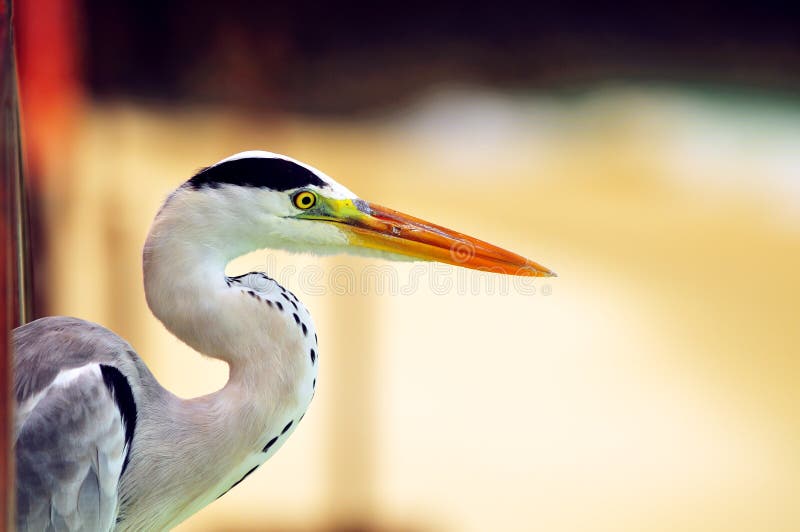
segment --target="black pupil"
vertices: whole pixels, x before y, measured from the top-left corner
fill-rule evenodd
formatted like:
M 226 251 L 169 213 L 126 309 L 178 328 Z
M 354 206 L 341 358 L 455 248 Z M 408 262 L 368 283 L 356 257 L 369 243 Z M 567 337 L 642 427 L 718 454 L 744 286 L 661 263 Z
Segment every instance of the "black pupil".
M 311 200 L 310 196 L 306 195 L 303 195 L 300 200 L 302 205 L 305 206 L 306 206 L 310 205 L 311 201 Z

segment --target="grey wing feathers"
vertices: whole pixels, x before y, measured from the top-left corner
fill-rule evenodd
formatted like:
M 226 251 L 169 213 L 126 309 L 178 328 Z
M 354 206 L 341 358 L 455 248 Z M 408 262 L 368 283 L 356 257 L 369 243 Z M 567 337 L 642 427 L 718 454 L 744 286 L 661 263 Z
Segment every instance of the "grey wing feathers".
M 15 390 L 18 414 L 15 423 L 15 448 L 17 471 L 17 526 L 20 531 L 80 530 L 92 531 L 111 530 L 114 526 L 118 509 L 118 488 L 132 436 L 125 431 L 132 426 L 126 421 L 120 407 L 119 389 L 108 378 L 110 372 L 127 382 L 116 366 L 126 362 L 130 369 L 132 362 L 124 359 L 131 348 L 110 331 L 93 324 L 69 318 L 49 318 L 31 323 L 15 331 Z
M 117 488 L 126 452 L 125 432 L 120 412 L 104 381 L 99 364 L 91 364 L 83 367 L 62 372 L 47 389 L 21 428 L 16 444 L 17 480 L 18 529 L 34 531 L 51 530 L 109 530 L 113 527 L 117 511 Z

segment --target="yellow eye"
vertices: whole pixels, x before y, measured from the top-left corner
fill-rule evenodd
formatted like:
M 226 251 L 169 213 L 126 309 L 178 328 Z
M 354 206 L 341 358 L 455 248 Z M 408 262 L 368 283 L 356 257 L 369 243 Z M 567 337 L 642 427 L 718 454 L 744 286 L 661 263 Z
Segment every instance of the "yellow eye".
M 316 202 L 316 196 L 314 193 L 307 191 L 302 191 L 294 196 L 294 203 L 297 208 L 305 210 L 310 208 L 314 206 Z

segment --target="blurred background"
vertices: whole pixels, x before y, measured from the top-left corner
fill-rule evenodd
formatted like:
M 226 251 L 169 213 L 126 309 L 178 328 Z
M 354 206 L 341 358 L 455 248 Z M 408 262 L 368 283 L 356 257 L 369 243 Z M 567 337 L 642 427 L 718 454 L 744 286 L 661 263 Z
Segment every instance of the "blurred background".
M 315 402 L 287 446 L 244 482 L 177 530 L 628 531 L 800 530 L 800 42 L 798 9 L 777 2 L 585 3 L 456 4 L 423 2 L 337 5 L 312 2 L 103 2 L 99 0 L 39 0 L 16 3 L 15 23 L 33 235 L 35 315 L 69 314 L 102 323 L 129 340 L 164 385 L 184 398 L 209 393 L 225 383 L 227 367 L 197 355 L 165 331 L 145 306 L 141 278 L 141 246 L 164 196 L 199 169 L 240 150 L 259 149 L 284 153 L 318 167 L 367 199 L 449 226 L 529 256 L 561 275 L 525 286 L 503 285 L 495 277 L 443 268 L 444 287 L 427 269 L 413 286 L 414 266 L 343 257 L 318 258 L 263 251 L 236 260 L 229 272 L 265 270 L 303 298 L 318 324 L 322 364 Z M 297 272 L 312 266 L 350 268 L 354 283 L 310 287 Z

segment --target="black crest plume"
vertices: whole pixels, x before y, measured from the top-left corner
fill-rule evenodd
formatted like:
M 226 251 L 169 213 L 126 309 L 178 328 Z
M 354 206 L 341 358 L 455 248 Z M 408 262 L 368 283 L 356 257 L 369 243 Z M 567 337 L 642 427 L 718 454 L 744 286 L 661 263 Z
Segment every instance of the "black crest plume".
M 206 187 L 217 188 L 222 185 L 227 184 L 283 191 L 314 185 L 324 188 L 328 184 L 312 171 L 294 162 L 279 158 L 259 157 L 248 157 L 228 161 L 203 169 L 188 181 L 186 185 L 196 190 Z

